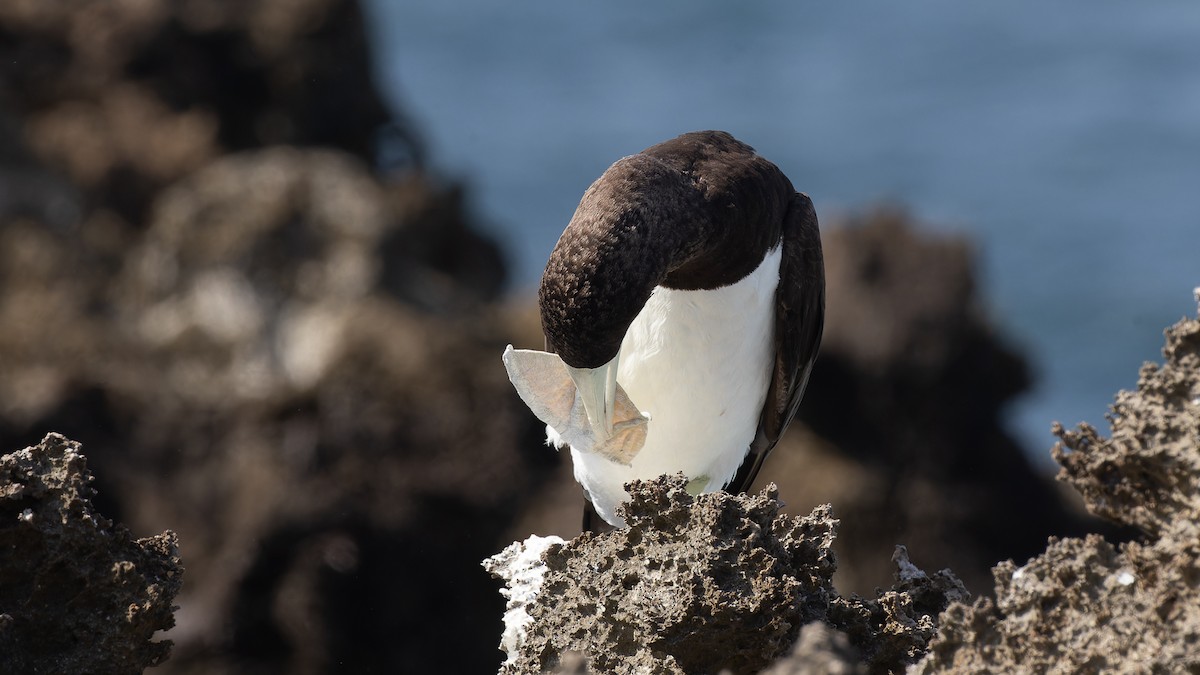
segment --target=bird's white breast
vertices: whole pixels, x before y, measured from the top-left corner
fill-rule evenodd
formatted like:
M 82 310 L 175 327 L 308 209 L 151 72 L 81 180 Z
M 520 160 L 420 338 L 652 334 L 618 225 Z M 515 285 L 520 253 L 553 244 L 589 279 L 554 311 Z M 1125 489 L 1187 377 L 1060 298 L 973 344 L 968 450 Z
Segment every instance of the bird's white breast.
M 733 478 L 755 434 L 767 391 L 774 353 L 775 292 L 778 284 L 781 250 L 777 245 L 753 273 L 734 284 L 716 290 L 683 291 L 658 287 L 629 329 L 621 346 L 618 379 L 637 408 L 651 415 L 645 445 L 629 466 L 620 465 L 594 454 L 571 450 L 575 477 L 587 491 L 598 513 L 609 523 L 621 524 L 614 511 L 618 503 L 629 498 L 622 485 L 635 478 L 645 479 L 681 472 L 693 480 L 708 477 L 705 492 L 722 488 Z

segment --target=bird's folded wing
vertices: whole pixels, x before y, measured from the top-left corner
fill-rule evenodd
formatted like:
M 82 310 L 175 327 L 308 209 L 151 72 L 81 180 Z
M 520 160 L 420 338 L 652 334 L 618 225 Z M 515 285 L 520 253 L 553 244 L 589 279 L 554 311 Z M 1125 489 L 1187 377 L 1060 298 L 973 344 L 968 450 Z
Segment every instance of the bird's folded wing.
M 551 427 L 576 450 L 596 453 L 622 465 L 629 465 L 645 443 L 648 417 L 639 411 L 618 382 L 616 394 L 613 434 L 606 440 L 598 441 L 588 421 L 584 407 L 564 363 L 558 355 L 536 350 L 516 350 L 509 344 L 503 355 L 503 361 L 510 379 L 521 398 L 537 418 Z

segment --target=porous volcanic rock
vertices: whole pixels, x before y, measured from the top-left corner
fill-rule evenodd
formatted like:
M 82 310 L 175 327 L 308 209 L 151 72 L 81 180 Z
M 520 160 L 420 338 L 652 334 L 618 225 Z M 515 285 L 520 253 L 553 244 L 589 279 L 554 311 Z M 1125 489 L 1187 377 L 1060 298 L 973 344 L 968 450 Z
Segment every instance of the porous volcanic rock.
M 686 492 L 686 478 L 666 477 L 628 485 L 632 500 L 622 508 L 628 527 L 599 535 L 584 534 L 565 544 L 549 546 L 542 558 L 546 568 L 535 603 L 524 606 L 529 616 L 519 649 L 502 668 L 501 673 L 538 673 L 563 666 L 564 654 L 581 653 L 595 673 L 711 673 L 726 669 L 734 673 L 755 673 L 791 650 L 804 624 L 822 621 L 843 632 L 873 672 L 895 671 L 919 658 L 936 629 L 934 618 L 949 602 L 969 597 L 960 582 L 947 570 L 931 577 L 912 566 L 902 548 L 896 552 L 897 586 L 873 599 L 839 596 L 831 581 L 837 563 L 831 547 L 839 524 L 826 505 L 799 519 L 782 515 L 774 485 L 751 497 L 718 492 L 693 497 Z
M 1110 411 L 1111 438 L 1103 438 L 1091 425 L 1081 425 L 1074 431 L 1056 428 L 1061 440 L 1052 454 L 1063 467 L 1058 476 L 1081 491 L 1089 509 L 1098 514 L 1141 529 L 1144 539 L 1116 546 L 1099 536 L 1051 540 L 1045 551 L 1022 566 L 1007 561 L 995 567 L 996 600 L 982 598 L 972 605 L 954 604 L 942 615 L 940 633 L 916 673 L 1050 672 L 1197 672 L 1200 668 L 1200 458 L 1200 320 L 1183 320 L 1167 330 L 1164 365 L 1144 365 L 1135 392 L 1121 391 Z
M 1053 450 L 1054 459 L 1062 465 L 1058 477 L 1079 491 L 1092 513 L 1136 528 L 1157 537 L 1178 529 L 1181 523 L 1200 523 L 1200 320 L 1184 320 L 1165 330 L 1164 365 L 1145 363 L 1141 369 L 1136 391 L 1119 391 L 1108 415 L 1111 427 L 1111 438 L 1103 438 L 1092 425 L 1082 424 L 1074 432 L 1055 427 L 1061 442 Z
M 0 673 L 136 673 L 165 661 L 171 649 L 170 640 L 152 641 L 155 632 L 174 626 L 172 601 L 180 588 L 183 574 L 176 535 L 172 532 L 135 540 L 124 526 L 115 524 L 96 511 L 92 503 L 91 477 L 80 444 L 50 433 L 37 445 L 0 457 L 0 547 L 5 561 L 0 568 Z

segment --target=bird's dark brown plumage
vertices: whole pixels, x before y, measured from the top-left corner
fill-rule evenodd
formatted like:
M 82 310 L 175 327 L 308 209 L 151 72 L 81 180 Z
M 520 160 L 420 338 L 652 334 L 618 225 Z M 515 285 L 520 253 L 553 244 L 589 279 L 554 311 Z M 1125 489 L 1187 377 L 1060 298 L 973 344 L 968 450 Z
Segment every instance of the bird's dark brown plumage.
M 737 282 L 759 266 L 770 249 L 782 244 L 780 279 L 776 293 L 775 356 L 767 397 L 754 440 L 729 489 L 748 490 L 766 457 L 791 422 L 806 386 L 819 346 L 824 321 L 824 276 L 819 231 L 815 212 L 808 196 L 796 192 L 787 177 L 774 165 L 724 131 L 705 131 L 685 134 L 618 161 L 590 186 L 550 257 L 538 292 L 547 350 L 557 352 L 568 365 L 586 369 L 599 366 L 613 359 L 629 326 L 657 285 L 680 290 L 710 290 Z

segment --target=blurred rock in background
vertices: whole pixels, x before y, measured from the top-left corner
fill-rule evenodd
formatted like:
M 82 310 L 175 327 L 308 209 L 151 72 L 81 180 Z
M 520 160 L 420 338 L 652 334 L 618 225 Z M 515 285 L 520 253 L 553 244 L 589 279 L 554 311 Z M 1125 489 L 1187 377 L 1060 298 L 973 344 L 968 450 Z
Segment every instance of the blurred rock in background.
M 463 209 L 463 189 L 423 170 L 421 144 L 397 111 L 387 111 L 372 83 L 359 5 L 349 0 L 22 2 L 0 4 L 0 451 L 14 451 L 55 430 L 83 443 L 100 491 L 97 508 L 143 535 L 174 529 L 187 571 L 165 673 L 200 672 L 483 672 L 498 666 L 502 599 L 477 562 L 531 531 L 577 533 L 582 497 L 563 461 L 542 444 L 540 428 L 512 392 L 499 361 L 504 345 L 541 346 L 535 313 L 499 303 L 506 272 L 498 244 L 482 235 Z M 779 483 L 795 514 L 828 500 L 843 523 L 839 549 L 844 591 L 888 584 L 892 546 L 903 542 L 931 569 L 952 566 L 974 590 L 995 560 L 1039 551 L 1047 534 L 1077 534 L 1077 522 L 998 425 L 999 410 L 1026 385 L 1024 362 L 996 338 L 974 295 L 971 257 L 965 243 L 924 237 L 894 215 L 876 214 L 857 227 L 826 229 L 830 315 L 826 344 L 797 425 L 762 476 Z M 374 147 L 390 143 L 389 167 L 376 167 Z

